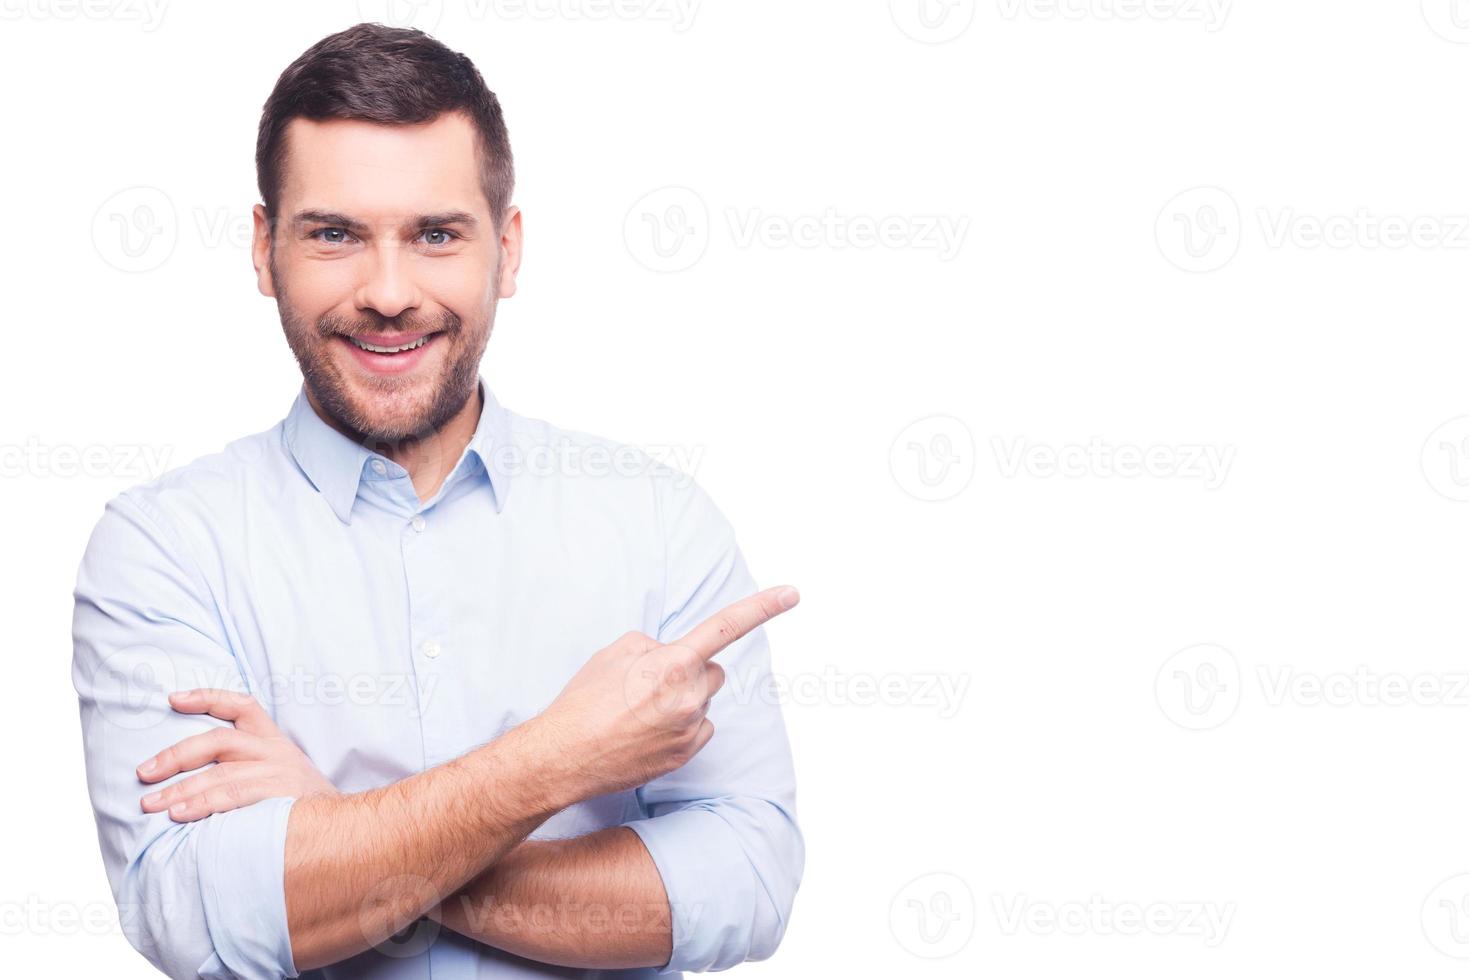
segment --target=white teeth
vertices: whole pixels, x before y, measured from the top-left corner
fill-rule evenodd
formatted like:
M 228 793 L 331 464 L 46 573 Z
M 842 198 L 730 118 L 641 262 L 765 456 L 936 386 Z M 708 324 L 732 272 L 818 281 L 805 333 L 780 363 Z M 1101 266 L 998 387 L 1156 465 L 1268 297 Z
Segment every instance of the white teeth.
M 426 335 L 413 343 L 396 347 L 383 347 L 365 343 L 349 336 L 349 340 L 362 349 L 370 352 L 382 354 L 392 354 L 411 350 L 426 344 L 432 335 Z

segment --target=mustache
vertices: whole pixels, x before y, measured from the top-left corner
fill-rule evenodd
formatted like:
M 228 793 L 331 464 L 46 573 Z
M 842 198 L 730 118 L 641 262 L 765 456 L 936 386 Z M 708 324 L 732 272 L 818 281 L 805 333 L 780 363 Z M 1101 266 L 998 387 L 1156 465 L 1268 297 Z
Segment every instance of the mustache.
M 423 316 L 416 313 L 394 317 L 384 317 L 371 311 L 364 311 L 361 316 L 349 317 L 336 314 L 324 314 L 317 322 L 317 329 L 323 338 L 352 335 L 360 337 L 401 333 L 438 332 L 455 333 L 462 329 L 462 319 L 448 309 L 435 316 Z

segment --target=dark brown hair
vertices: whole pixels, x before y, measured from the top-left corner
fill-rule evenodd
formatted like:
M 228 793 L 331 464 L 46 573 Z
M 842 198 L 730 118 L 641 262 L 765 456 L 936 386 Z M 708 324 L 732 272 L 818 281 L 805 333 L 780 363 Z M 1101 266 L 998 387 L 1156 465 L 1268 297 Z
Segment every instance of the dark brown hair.
M 445 112 L 462 111 L 468 115 L 478 131 L 481 182 L 495 224 L 499 226 L 509 203 L 514 181 L 513 158 L 500 106 L 471 60 L 418 30 L 363 23 L 319 40 L 284 70 L 265 104 L 257 136 L 256 163 L 259 188 L 268 218 L 274 219 L 282 171 L 286 156 L 285 131 L 290 119 L 347 119 L 389 124 L 427 123 Z

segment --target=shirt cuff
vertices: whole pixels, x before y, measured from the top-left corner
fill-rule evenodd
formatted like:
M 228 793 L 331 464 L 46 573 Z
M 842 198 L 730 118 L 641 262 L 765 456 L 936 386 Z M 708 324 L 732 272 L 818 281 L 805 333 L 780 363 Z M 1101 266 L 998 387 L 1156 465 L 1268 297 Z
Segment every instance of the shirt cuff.
M 197 857 L 200 888 L 206 921 L 217 956 L 232 975 L 243 978 L 265 978 L 296 977 L 286 915 L 284 885 L 285 846 L 289 814 L 295 799 L 277 796 L 236 810 L 215 814 L 200 822 Z
M 638 834 L 660 873 L 671 910 L 672 950 L 670 961 L 655 972 L 722 970 L 745 961 L 751 949 L 757 909 L 764 898 L 750 862 L 731 827 L 715 812 L 702 806 L 670 812 L 624 824 Z

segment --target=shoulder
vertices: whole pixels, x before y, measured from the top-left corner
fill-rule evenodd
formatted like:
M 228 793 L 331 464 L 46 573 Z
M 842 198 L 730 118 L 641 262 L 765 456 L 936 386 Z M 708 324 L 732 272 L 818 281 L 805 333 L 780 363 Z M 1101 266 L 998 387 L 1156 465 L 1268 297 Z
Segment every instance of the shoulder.
M 190 539 L 215 537 L 221 526 L 236 521 L 245 502 L 272 485 L 279 487 L 293 466 L 282 448 L 280 423 L 272 428 L 234 440 L 220 450 L 171 469 L 153 479 L 122 491 L 106 503 L 94 530 L 91 550 L 109 541 L 147 539 L 168 550 L 186 549 Z

